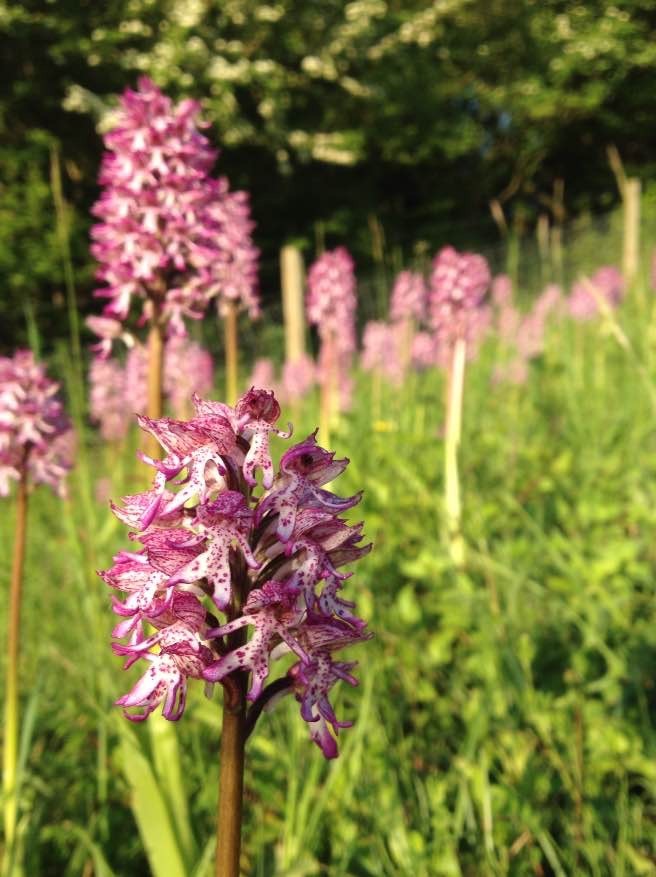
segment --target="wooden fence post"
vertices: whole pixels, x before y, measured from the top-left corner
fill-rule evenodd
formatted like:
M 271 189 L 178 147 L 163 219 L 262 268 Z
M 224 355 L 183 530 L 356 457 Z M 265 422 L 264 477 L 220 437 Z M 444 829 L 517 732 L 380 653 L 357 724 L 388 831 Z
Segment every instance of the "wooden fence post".
M 544 284 L 550 280 L 551 270 L 550 233 L 549 219 L 546 213 L 541 213 L 538 218 L 536 230 L 537 241 L 540 260 L 541 274 L 541 281 Z
M 639 269 L 640 245 L 640 210 L 641 184 L 638 178 L 627 178 L 623 192 L 623 250 L 622 265 L 623 275 L 629 288 L 635 280 Z
M 286 362 L 293 362 L 298 360 L 305 354 L 305 324 L 303 287 L 304 273 L 302 257 L 298 248 L 292 245 L 286 245 L 281 248 L 280 255 L 280 264 L 283 314 L 285 333 L 285 356 Z

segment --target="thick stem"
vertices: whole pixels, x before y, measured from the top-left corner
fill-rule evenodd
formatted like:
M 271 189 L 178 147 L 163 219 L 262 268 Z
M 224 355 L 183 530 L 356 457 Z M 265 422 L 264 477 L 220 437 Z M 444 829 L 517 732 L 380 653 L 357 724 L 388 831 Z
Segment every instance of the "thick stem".
M 164 357 L 164 334 L 163 325 L 157 313 L 151 321 L 148 337 L 148 405 L 147 414 L 150 419 L 160 419 L 163 414 L 163 379 Z M 154 438 L 148 434 L 146 451 L 150 457 L 157 458 L 161 456 L 160 444 Z
M 450 369 L 446 421 L 445 450 L 444 459 L 445 503 L 447 538 L 451 558 L 456 567 L 463 567 L 465 559 L 465 545 L 461 530 L 461 503 L 458 464 L 458 452 L 461 435 L 462 411 L 466 357 L 466 343 L 464 339 L 458 339 L 454 345 Z
M 3 766 L 3 780 L 5 855 L 8 861 L 13 849 L 17 815 L 17 796 L 16 792 L 18 733 L 18 677 L 20 622 L 21 594 L 25 553 L 28 497 L 28 481 L 26 465 L 22 465 L 18 488 L 16 506 L 16 518 L 9 602 L 9 615 L 7 649 Z
M 285 337 L 285 363 L 293 363 L 300 359 L 305 353 L 305 331 L 303 289 L 303 263 L 301 254 L 299 249 L 292 245 L 286 245 L 281 249 L 280 258 L 282 298 Z
M 229 405 L 234 406 L 238 397 L 238 312 L 236 302 L 229 301 L 225 303 L 224 320 L 225 354 L 226 380 L 226 400 Z
M 242 819 L 245 731 L 245 704 L 246 676 L 242 673 L 234 675 L 235 687 L 230 689 L 226 688 L 223 717 L 220 756 L 219 801 L 217 819 L 217 836 L 216 877 L 239 877 L 240 869 L 241 830 Z M 230 691 L 230 703 L 227 695 Z
M 217 830 L 216 877 L 239 877 L 243 799 L 244 755 L 246 735 L 246 692 L 248 673 L 236 672 L 230 675 L 230 685 L 224 686 L 224 703 L 220 755 L 219 798 L 217 817 Z M 232 620 L 240 615 L 246 594 L 245 570 L 237 571 L 233 565 L 233 587 L 234 601 L 227 619 Z M 228 636 L 228 649 L 232 651 L 246 643 L 246 629 L 241 629 Z

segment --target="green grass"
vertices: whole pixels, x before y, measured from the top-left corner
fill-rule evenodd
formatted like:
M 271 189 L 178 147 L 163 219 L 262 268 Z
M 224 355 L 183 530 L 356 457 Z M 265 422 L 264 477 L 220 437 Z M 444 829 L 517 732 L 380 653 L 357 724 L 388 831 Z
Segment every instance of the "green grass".
M 372 426 L 370 380 L 361 374 L 353 410 L 335 434 L 334 447 L 353 461 L 334 489 L 346 494 L 365 487 L 364 503 L 354 511 L 376 546 L 347 585 L 377 637 L 352 653 L 360 659 L 360 688 L 341 692 L 340 713 L 356 721 L 341 737 L 342 758 L 325 764 L 291 700 L 262 717 L 248 746 L 244 872 L 262 877 L 500 875 L 636 875 L 656 873 L 656 599 L 656 417 L 653 405 L 655 322 L 648 296 L 634 294 L 617 317 L 634 347 L 628 354 L 602 324 L 552 323 L 545 355 L 533 362 L 526 387 L 492 386 L 489 375 L 499 351 L 491 340 L 467 371 L 461 468 L 468 564 L 462 573 L 451 569 L 442 535 L 442 375 L 421 374 L 400 390 L 386 389 L 382 420 Z M 111 702 L 130 685 L 108 645 L 113 620 L 106 586 L 94 575 L 126 541 L 124 528 L 94 496 L 98 480 L 110 478 L 113 498 L 139 488 L 143 476 L 134 458 L 135 435 L 124 449 L 107 449 L 86 429 L 80 469 L 71 477 L 71 499 L 63 505 L 43 489 L 31 498 L 22 644 L 22 675 L 25 765 L 21 798 L 22 873 L 28 877 L 210 875 L 217 790 L 220 706 L 194 687 L 187 712 L 173 732 L 126 725 Z M 301 414 L 297 437 L 314 427 L 317 416 L 312 400 Z M 12 528 L 6 502 L 0 547 L 9 558 Z M 4 610 L 8 564 L 3 564 L 0 604 Z

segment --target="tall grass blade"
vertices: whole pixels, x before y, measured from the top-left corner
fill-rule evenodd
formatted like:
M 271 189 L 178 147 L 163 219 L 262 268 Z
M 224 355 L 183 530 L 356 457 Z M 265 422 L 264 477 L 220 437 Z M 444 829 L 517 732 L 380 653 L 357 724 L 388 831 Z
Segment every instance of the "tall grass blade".
M 119 719 L 123 726 L 120 729 L 121 740 L 118 751 L 119 760 L 125 777 L 131 789 L 131 805 L 152 873 L 153 877 L 187 877 L 187 868 L 165 797 L 156 776 L 133 731 L 124 726 L 124 720 Z

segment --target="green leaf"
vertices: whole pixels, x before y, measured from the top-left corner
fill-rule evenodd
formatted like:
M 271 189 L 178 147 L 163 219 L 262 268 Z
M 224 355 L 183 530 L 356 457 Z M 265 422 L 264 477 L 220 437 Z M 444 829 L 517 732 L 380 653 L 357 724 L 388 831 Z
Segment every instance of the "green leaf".
M 121 741 L 118 752 L 120 764 L 131 791 L 131 805 L 152 873 L 154 877 L 186 877 L 187 871 L 164 792 L 133 731 L 123 726 L 121 730 Z

